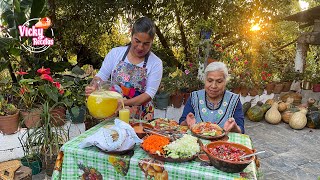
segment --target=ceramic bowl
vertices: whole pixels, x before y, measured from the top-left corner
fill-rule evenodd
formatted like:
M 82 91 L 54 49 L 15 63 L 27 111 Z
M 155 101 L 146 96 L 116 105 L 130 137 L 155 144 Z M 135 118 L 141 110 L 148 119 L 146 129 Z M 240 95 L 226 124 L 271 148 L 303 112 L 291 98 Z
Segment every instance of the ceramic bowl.
M 143 131 L 143 128 L 147 128 L 151 129 L 155 128 L 151 125 L 146 123 L 140 122 L 142 123 L 138 122 L 136 123 L 131 124 L 131 125 L 135 131 L 139 138 L 141 138 L 142 139 L 145 135 L 146 137 L 146 132 Z
M 236 143 L 221 141 L 216 141 L 214 142 L 209 143 L 203 147 L 204 152 L 207 154 L 212 165 L 216 168 L 222 171 L 230 173 L 236 173 L 241 172 L 253 161 L 255 157 L 253 156 L 242 161 L 237 161 L 225 160 L 215 156 L 211 153 L 210 153 L 208 149 L 210 148 L 214 148 L 221 145 L 229 145 L 239 149 L 244 150 L 246 154 L 250 154 L 254 151 L 245 146 L 240 144 Z

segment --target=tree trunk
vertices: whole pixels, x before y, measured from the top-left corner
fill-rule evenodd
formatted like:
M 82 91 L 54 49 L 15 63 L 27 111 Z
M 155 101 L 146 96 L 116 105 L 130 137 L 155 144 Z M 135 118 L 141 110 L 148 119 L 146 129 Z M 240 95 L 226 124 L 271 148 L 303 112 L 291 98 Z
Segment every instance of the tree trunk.
M 156 34 L 158 35 L 159 40 L 162 45 L 167 51 L 169 56 L 172 57 L 173 57 L 174 61 L 166 61 L 167 65 L 170 66 L 179 66 L 179 63 L 174 56 L 173 52 L 169 46 L 164 36 L 161 31 L 157 25 L 155 25 L 156 30 Z
M 188 50 L 188 45 L 184 31 L 184 29 L 183 25 L 181 21 L 180 14 L 180 12 L 177 6 L 175 6 L 176 19 L 177 21 L 178 27 L 180 31 L 181 36 L 182 44 L 184 48 L 184 53 L 186 57 L 187 62 L 189 60 L 191 60 L 190 54 Z

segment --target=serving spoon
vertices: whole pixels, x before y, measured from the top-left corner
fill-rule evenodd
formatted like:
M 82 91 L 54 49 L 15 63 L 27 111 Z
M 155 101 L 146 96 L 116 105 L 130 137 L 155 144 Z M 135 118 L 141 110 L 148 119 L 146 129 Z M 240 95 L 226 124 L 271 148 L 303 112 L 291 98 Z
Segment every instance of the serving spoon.
M 240 156 L 240 159 L 244 159 L 258 154 L 265 153 L 265 151 L 261 151 L 257 152 L 250 154 L 242 156 Z

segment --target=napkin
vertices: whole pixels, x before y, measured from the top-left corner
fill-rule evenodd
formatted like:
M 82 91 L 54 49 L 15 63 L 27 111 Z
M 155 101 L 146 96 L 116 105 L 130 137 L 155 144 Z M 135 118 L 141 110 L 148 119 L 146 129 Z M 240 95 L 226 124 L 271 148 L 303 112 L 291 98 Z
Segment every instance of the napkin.
M 80 148 L 83 148 L 91 146 L 96 146 L 101 149 L 105 151 L 122 151 L 127 150 L 131 147 L 136 143 L 141 143 L 142 141 L 136 134 L 133 128 L 128 124 L 118 119 L 115 119 L 114 124 L 115 125 L 109 128 L 100 128 L 97 132 L 90 136 L 84 139 L 79 145 Z M 115 141 L 113 140 L 112 135 L 115 132 L 117 132 L 119 136 L 117 140 Z

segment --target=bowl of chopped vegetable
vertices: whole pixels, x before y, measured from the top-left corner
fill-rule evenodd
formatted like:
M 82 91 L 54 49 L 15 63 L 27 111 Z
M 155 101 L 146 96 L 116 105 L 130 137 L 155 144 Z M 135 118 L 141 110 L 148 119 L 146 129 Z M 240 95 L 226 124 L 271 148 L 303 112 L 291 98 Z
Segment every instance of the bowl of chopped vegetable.
M 253 156 L 246 158 L 241 158 L 241 155 L 242 156 L 253 153 L 253 150 L 252 150 L 245 146 L 240 144 L 236 143 L 221 141 L 217 141 L 209 143 L 203 147 L 204 152 L 207 154 L 212 165 L 216 168 L 222 171 L 230 173 L 236 173 L 241 172 L 253 161 L 255 157 Z
M 187 134 L 184 134 L 181 138 L 174 141 L 170 142 L 169 138 L 157 135 L 150 135 L 145 137 L 143 142 L 140 145 L 143 150 L 148 153 L 148 155 L 157 160 L 163 161 L 166 162 L 185 162 L 194 160 L 197 156 L 197 153 L 201 152 L 200 151 L 200 147 L 197 141 L 197 138 Z

